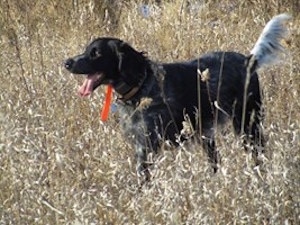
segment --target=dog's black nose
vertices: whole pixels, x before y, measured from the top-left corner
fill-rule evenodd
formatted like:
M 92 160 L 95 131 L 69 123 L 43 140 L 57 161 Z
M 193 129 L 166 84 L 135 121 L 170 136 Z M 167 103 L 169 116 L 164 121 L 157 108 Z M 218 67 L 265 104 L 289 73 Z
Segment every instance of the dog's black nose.
M 66 60 L 65 63 L 65 68 L 69 70 L 73 67 L 74 61 L 72 58 L 70 58 Z

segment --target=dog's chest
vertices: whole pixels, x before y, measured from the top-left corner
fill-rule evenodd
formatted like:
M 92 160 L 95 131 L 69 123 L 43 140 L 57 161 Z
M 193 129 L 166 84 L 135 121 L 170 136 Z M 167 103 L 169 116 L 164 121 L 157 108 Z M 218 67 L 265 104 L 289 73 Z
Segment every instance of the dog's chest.
M 142 114 L 140 110 L 139 110 L 135 107 L 131 105 L 128 105 L 122 102 L 117 102 L 116 105 L 117 109 L 117 113 L 121 129 L 124 136 L 130 138 L 130 139 L 135 138 L 136 134 L 141 134 L 141 132 L 143 132 L 144 123 Z

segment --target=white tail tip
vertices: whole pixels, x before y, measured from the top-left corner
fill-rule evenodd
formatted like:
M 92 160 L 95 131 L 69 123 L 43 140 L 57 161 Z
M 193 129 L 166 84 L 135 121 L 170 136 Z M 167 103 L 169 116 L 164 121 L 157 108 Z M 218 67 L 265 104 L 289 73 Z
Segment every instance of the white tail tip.
M 284 49 L 280 42 L 283 39 L 287 36 L 287 30 L 285 24 L 291 17 L 290 15 L 286 14 L 281 14 L 274 17 L 267 23 L 254 47 L 251 51 L 251 54 L 254 55 L 259 67 L 263 66 L 264 65 L 276 63 L 278 60 L 278 53 L 283 51 Z

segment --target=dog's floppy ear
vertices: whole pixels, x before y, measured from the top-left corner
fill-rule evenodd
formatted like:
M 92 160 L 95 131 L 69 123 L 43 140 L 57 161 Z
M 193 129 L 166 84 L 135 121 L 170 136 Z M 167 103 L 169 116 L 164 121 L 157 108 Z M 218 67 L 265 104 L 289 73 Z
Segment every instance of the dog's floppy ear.
M 120 71 L 125 70 L 131 69 L 133 70 L 137 67 L 143 67 L 145 63 L 145 59 L 144 54 L 143 52 L 139 52 L 137 51 L 128 44 L 124 42 L 123 41 L 120 45 L 119 52 L 119 59 L 120 59 L 119 63 L 119 67 Z
M 128 44 L 124 42 L 118 42 L 116 48 L 116 53 L 118 57 L 119 62 L 118 67 L 120 74 L 126 77 L 126 82 L 128 82 L 128 84 L 135 85 L 139 84 L 140 80 L 144 78 L 146 69 L 147 61 L 146 57 L 145 57 L 143 52 L 139 52 L 137 51 Z

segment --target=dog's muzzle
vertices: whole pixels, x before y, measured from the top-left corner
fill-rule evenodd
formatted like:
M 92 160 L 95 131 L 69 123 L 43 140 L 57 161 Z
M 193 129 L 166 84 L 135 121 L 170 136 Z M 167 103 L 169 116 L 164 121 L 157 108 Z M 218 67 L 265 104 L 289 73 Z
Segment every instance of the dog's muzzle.
M 64 67 L 70 72 L 74 74 L 94 74 L 98 72 L 99 71 L 95 71 L 95 70 L 89 59 L 82 54 L 68 59 L 64 62 Z

